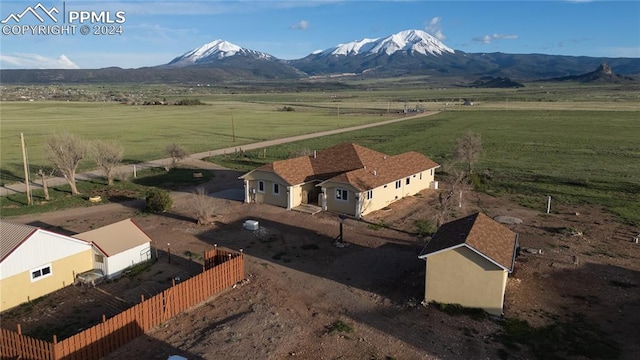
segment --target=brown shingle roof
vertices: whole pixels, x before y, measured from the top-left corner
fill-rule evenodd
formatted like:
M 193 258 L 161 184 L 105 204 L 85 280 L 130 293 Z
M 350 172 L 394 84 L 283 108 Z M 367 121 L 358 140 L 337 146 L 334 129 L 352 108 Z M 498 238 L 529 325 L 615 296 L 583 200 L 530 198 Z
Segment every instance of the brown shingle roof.
M 465 245 L 475 250 L 491 261 L 508 271 L 512 271 L 515 253 L 515 249 L 517 245 L 516 236 L 514 232 L 495 221 L 486 215 L 481 213 L 476 213 L 463 218 L 452 221 L 441 226 L 436 233 L 422 251 L 419 257 L 424 258 L 430 254 L 459 246 Z
M 258 168 L 260 170 L 273 172 L 292 185 L 314 180 L 324 181 L 329 180 L 347 183 L 362 191 L 377 187 L 430 168 L 435 168 L 439 165 L 420 153 L 414 152 L 409 152 L 394 156 L 389 156 L 383 153 L 352 143 L 344 143 L 317 152 L 315 156 L 306 156 L 274 162 Z

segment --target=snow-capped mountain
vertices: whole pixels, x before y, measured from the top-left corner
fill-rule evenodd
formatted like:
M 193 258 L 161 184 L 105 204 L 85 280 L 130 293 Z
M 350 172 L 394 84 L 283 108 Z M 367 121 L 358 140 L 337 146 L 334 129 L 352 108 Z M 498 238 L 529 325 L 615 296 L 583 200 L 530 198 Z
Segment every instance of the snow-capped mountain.
M 421 30 L 406 30 L 385 37 L 373 39 L 367 38 L 349 43 L 341 44 L 323 51 L 317 51 L 302 59 L 289 61 L 290 64 L 309 75 L 320 75 L 340 73 L 349 74 L 362 74 L 366 73 L 370 76 L 400 76 L 404 74 L 441 74 L 453 71 L 459 72 L 463 69 L 470 70 L 467 66 L 468 60 L 463 52 L 458 52 L 448 47 L 431 35 Z
M 211 63 L 220 60 L 238 55 L 242 55 L 253 59 L 274 60 L 278 60 L 271 55 L 261 52 L 244 48 L 224 40 L 218 39 L 185 53 L 182 55 L 175 58 L 170 62 L 167 65 L 174 67 L 180 67 Z
M 200 80 L 204 77 L 227 80 L 234 79 L 255 79 L 270 80 L 297 79 L 312 76 L 332 76 L 354 75 L 370 77 L 398 77 L 410 75 L 427 75 L 436 77 L 453 76 L 485 76 L 533 79 L 549 78 L 583 73 L 602 63 L 609 63 L 622 73 L 636 73 L 640 65 L 640 59 L 579 58 L 534 54 L 526 55 L 495 53 L 483 53 L 473 54 L 451 49 L 433 36 L 422 30 L 405 30 L 385 37 L 375 38 L 366 38 L 314 52 L 301 59 L 283 60 L 263 52 L 247 49 L 224 40 L 218 39 L 180 55 L 167 64 L 152 67 L 162 72 L 161 78 L 165 81 L 171 78 L 192 79 Z M 170 72 L 177 67 L 181 72 Z
M 406 30 L 389 36 L 384 38 L 370 39 L 366 38 L 361 40 L 339 45 L 321 52 L 319 56 L 330 56 L 372 54 L 382 54 L 391 55 L 399 51 L 403 52 L 437 56 L 446 53 L 455 53 L 455 51 L 447 46 L 431 35 L 421 30 Z

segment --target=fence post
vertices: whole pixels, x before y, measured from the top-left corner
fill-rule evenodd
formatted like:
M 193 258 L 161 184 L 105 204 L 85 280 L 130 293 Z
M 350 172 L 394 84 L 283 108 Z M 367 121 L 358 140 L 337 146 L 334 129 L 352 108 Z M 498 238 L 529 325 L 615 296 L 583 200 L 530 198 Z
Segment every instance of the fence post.
M 55 360 L 56 360 L 60 359 L 62 354 L 58 354 L 58 344 L 57 337 L 54 333 L 53 338 L 53 354 L 52 358 Z

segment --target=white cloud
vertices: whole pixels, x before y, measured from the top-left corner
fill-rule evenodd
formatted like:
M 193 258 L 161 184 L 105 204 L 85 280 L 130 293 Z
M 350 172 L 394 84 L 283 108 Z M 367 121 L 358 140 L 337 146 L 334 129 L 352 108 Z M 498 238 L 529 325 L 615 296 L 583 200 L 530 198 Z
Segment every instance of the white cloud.
M 5 69 L 79 69 L 79 67 L 65 55 L 63 54 L 56 58 L 47 57 L 36 54 L 28 53 L 15 53 L 11 54 L 0 54 L 0 68 Z
M 290 29 L 297 30 L 305 30 L 308 28 L 309 24 L 306 20 L 303 20 L 298 23 L 291 26 L 290 25 Z
M 447 38 L 446 37 L 442 31 L 442 27 L 440 23 L 441 21 L 441 17 L 435 17 L 430 20 L 428 24 L 425 28 L 426 32 L 438 39 L 438 40 L 443 41 Z
M 474 38 L 474 41 L 483 42 L 481 43 L 489 44 L 493 42 L 494 40 L 511 39 L 518 39 L 518 35 L 497 34 L 492 34 L 490 35 L 486 35 Z

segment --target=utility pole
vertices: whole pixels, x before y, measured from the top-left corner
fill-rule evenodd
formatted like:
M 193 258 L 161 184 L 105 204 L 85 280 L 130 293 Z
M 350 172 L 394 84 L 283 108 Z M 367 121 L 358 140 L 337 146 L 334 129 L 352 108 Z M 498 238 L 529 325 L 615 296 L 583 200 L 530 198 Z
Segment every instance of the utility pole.
M 22 134 L 21 132 L 21 141 L 23 160 L 25 177 L 26 191 L 27 203 L 28 205 L 32 205 L 30 190 L 29 176 L 27 159 L 26 154 L 26 149 L 23 132 Z
M 232 140 L 235 144 L 235 128 L 234 121 L 233 112 L 231 112 L 231 116 L 232 130 Z

